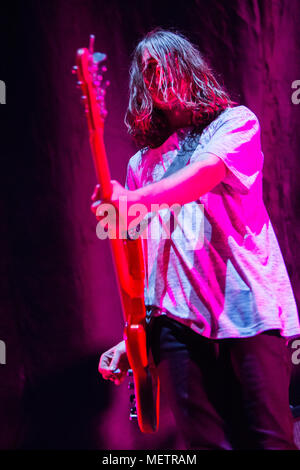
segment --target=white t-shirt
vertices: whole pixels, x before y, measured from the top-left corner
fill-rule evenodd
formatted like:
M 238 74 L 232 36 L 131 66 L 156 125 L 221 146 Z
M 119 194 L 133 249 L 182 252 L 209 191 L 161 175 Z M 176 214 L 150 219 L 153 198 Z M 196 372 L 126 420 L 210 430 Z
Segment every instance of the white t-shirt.
M 295 301 L 282 255 L 262 197 L 262 179 L 263 157 L 261 146 L 259 121 L 245 105 L 227 109 L 202 132 L 196 149 L 191 158 L 190 163 L 207 158 L 207 154 L 213 154 L 221 158 L 229 170 L 224 180 L 212 190 L 194 202 L 186 204 L 177 213 L 175 227 L 171 227 L 171 237 L 166 238 L 160 224 L 170 218 L 170 210 L 160 210 L 160 216 L 152 218 L 148 213 L 148 227 L 155 229 L 143 240 L 146 269 L 145 292 L 145 303 L 153 315 L 165 314 L 187 325 L 207 338 L 248 337 L 269 329 L 279 329 L 283 337 L 290 337 L 300 334 L 299 320 Z M 159 148 L 140 151 L 129 160 L 126 186 L 133 190 L 159 180 L 177 155 L 179 149 L 189 141 L 189 129 L 182 129 L 172 135 Z

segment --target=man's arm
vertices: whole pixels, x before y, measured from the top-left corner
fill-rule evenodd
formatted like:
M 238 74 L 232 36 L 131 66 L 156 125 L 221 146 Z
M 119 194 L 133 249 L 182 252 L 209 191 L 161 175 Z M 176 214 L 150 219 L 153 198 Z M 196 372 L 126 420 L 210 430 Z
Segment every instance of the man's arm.
M 178 204 L 183 205 L 190 202 L 195 201 L 204 194 L 210 191 L 224 179 L 228 170 L 222 159 L 213 154 L 209 153 L 206 160 L 192 163 L 170 176 L 159 181 L 134 190 L 127 190 L 115 180 L 111 180 L 112 186 L 112 194 L 110 202 L 118 206 L 121 197 L 126 199 L 127 203 L 126 208 L 129 212 L 131 205 L 142 204 L 146 211 L 152 212 L 151 204 L 166 204 L 170 207 L 174 204 Z M 98 208 L 101 209 L 102 199 L 100 184 L 96 186 L 92 199 L 91 211 L 99 216 Z
M 162 180 L 138 189 L 134 191 L 138 201 L 146 206 L 149 211 L 151 210 L 151 204 L 160 204 L 164 203 L 171 206 L 176 203 L 182 205 L 196 200 L 203 195 L 210 191 L 224 179 L 228 171 L 226 166 L 220 158 L 212 154 L 207 154 L 208 158 L 204 161 L 195 162 L 188 165 L 174 174 Z

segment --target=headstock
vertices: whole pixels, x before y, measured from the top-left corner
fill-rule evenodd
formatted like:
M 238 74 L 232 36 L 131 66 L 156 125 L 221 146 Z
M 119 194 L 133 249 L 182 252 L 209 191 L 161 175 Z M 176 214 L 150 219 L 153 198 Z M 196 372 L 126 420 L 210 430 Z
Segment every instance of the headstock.
M 94 52 L 95 35 L 90 36 L 89 48 L 82 48 L 77 50 L 76 64 L 73 68 L 73 73 L 77 75 L 77 86 L 81 88 L 82 94 L 82 98 L 88 118 L 90 130 L 102 130 L 104 125 L 104 121 L 107 115 L 107 111 L 105 105 L 105 100 L 106 90 L 109 85 L 109 81 L 103 81 L 103 74 L 107 71 L 107 67 L 103 63 L 107 57 L 105 53 Z

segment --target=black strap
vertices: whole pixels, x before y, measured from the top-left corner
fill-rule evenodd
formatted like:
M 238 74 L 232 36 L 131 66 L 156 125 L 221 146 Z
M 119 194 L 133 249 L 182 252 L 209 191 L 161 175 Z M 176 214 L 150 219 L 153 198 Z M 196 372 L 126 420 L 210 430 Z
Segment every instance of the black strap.
M 195 136 L 195 138 L 190 140 L 190 144 L 188 148 L 186 148 L 186 142 L 184 142 L 181 148 L 178 152 L 175 158 L 164 174 L 160 180 L 165 178 L 176 172 L 186 166 L 186 165 L 190 159 L 199 143 L 199 136 Z M 126 239 L 135 239 L 140 234 L 136 230 L 137 226 L 128 231 Z
M 185 147 L 185 143 L 183 143 L 183 148 L 182 148 L 178 151 L 177 155 L 162 177 L 161 180 L 167 177 L 181 169 L 186 166 L 186 165 L 190 159 L 199 143 L 199 136 L 196 136 L 196 137 L 192 142 L 190 147 L 186 149 Z

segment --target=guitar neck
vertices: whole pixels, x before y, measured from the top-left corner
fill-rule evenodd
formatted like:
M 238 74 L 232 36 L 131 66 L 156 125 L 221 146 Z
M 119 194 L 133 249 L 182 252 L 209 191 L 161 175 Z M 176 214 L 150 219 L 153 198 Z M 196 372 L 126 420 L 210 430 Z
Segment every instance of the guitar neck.
M 144 432 L 153 432 L 157 429 L 159 413 L 159 382 L 151 372 L 148 359 L 146 333 L 146 313 L 144 295 L 144 262 L 141 238 L 124 239 L 117 236 L 110 239 L 113 257 L 118 283 L 125 325 L 124 334 L 128 359 L 133 373 L 136 392 L 137 415 L 140 428 Z M 107 114 L 104 97 L 107 84 L 103 84 L 101 72 L 99 66 L 107 56 L 102 53 L 93 53 L 94 38 L 93 34 L 90 38 L 90 49 L 82 48 L 77 51 L 77 65 L 74 70 L 77 74 L 78 80 L 77 84 L 81 89 L 89 131 L 90 145 L 97 179 L 101 186 L 102 199 L 106 201 L 112 200 L 112 186 L 109 168 L 104 143 L 104 120 Z M 116 220 L 117 230 L 119 227 L 119 213 Z

